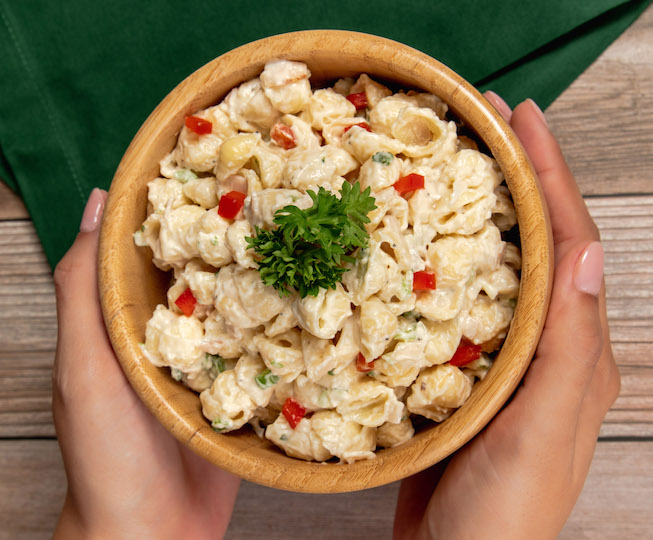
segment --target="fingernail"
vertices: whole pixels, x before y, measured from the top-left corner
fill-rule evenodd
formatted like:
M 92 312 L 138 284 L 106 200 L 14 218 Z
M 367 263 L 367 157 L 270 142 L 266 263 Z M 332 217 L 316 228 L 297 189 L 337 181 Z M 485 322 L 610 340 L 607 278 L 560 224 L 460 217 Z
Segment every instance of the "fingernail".
M 527 99 L 527 100 L 536 113 L 545 125 L 548 127 L 548 123 L 546 119 L 544 114 L 538 105 L 530 98 Z
M 80 225 L 80 232 L 91 232 L 96 230 L 100 222 L 104 206 L 104 192 L 98 188 L 94 188 L 89 197 L 85 207 Z
M 592 242 L 584 250 L 576 264 L 574 272 L 574 284 L 578 291 L 597 296 L 601 288 L 604 272 L 604 253 L 600 242 Z
M 512 111 L 508 105 L 499 95 L 492 91 L 489 90 L 484 93 L 486 97 L 490 102 L 504 118 L 504 119 L 509 120 L 511 116 Z

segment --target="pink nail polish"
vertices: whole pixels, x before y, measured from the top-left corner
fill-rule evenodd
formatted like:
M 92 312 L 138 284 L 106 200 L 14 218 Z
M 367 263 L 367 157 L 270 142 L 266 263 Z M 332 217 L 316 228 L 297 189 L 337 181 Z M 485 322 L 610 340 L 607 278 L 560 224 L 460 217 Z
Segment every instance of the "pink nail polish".
M 95 231 L 99 225 L 104 207 L 104 192 L 98 188 L 94 188 L 89 197 L 85 207 L 80 225 L 80 232 L 85 233 Z
M 499 95 L 492 91 L 488 89 L 484 94 L 488 100 L 508 122 L 512 114 L 512 111 L 509 106 Z
M 603 249 L 600 243 L 595 241 L 589 244 L 582 253 L 577 262 L 574 271 L 574 285 L 579 291 L 596 296 L 598 295 L 602 284 L 604 272 L 604 254 Z
M 530 98 L 527 99 L 527 100 L 536 113 L 540 118 L 544 124 L 548 127 L 548 123 L 544 114 L 538 105 Z

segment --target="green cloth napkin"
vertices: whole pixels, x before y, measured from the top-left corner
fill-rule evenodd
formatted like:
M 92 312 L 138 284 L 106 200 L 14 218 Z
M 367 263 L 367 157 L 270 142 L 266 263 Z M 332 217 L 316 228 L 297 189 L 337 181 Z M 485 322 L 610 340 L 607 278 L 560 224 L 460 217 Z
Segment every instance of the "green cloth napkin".
M 499 92 L 511 106 L 530 96 L 545 108 L 647 7 L 651 0 L 541 0 L 453 1 L 413 0 L 401 3 L 387 1 L 321 1 L 261 0 L 212 2 L 159 0 L 146 2 L 119 0 L 108 2 L 29 0 L 22 2 L 0 0 L 0 177 L 23 197 L 52 267 L 61 258 L 75 237 L 86 198 L 94 186 L 108 188 L 122 154 L 147 115 L 177 83 L 209 60 L 237 46 L 265 36 L 302 29 L 327 28 L 355 30 L 384 36 L 412 46 L 442 61 L 475 85 Z

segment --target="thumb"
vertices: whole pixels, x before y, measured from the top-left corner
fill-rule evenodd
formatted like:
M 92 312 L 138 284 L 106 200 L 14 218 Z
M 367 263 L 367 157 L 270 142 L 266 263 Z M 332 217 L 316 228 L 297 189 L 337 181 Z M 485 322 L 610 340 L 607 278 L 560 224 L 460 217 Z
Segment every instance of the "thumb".
M 101 315 L 99 308 L 99 297 L 97 285 L 97 256 L 99 233 L 99 225 L 107 195 L 105 191 L 95 188 L 91 193 L 85 207 L 80 226 L 80 232 L 72 246 L 56 267 L 54 273 L 54 277 L 57 301 L 57 315 L 59 321 L 66 321 L 65 325 L 59 324 L 59 340 L 70 338 L 70 333 L 79 334 L 82 329 L 94 326 L 88 322 L 97 320 Z
M 81 353 L 91 347 L 100 348 L 108 343 L 101 311 L 99 299 L 97 275 L 97 255 L 99 235 L 99 225 L 107 195 L 105 191 L 95 188 L 91 193 L 86 205 L 80 226 L 80 231 L 74 243 L 55 269 L 54 276 L 57 304 L 58 331 L 57 350 L 53 375 L 54 379 L 55 404 L 62 395 L 76 395 L 75 387 L 81 384 L 75 374 L 83 372 L 78 364 L 83 357 Z M 77 354 L 70 354 L 73 350 Z

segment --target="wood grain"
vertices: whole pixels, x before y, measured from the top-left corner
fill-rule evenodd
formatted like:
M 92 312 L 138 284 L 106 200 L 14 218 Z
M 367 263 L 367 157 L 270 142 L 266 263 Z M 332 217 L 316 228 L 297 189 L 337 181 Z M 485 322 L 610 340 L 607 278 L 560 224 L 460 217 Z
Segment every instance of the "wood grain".
M 390 540 L 398 483 L 356 493 L 329 495 L 314 495 L 282 492 L 243 481 L 226 538 L 230 540 L 258 540 L 264 536 L 267 540 L 329 540 L 336 538 L 343 540 Z M 559 538 L 563 540 L 591 539 L 622 540 L 648 538 L 653 527 L 653 513 L 650 503 L 650 491 L 653 484 L 653 441 L 634 442 L 603 442 L 599 444 L 583 491 L 571 516 Z M 50 538 L 62 504 L 66 486 L 65 477 L 57 443 L 53 440 L 0 440 L 0 540 L 38 540 Z

